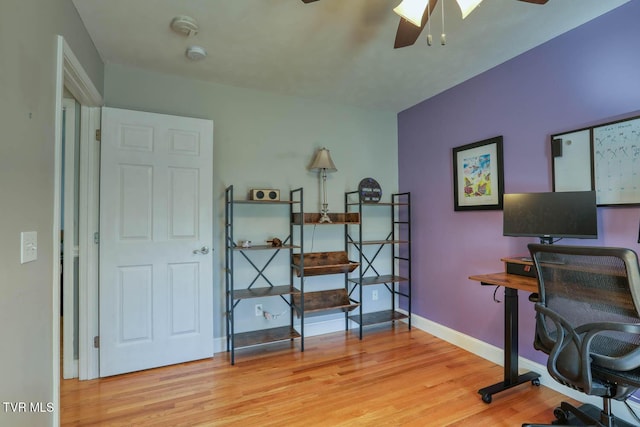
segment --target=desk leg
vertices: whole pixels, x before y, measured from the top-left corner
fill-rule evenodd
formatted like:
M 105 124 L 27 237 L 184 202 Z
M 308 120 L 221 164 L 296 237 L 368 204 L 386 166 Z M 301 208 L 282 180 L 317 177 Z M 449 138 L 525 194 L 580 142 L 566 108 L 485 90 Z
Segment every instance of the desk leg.
M 530 381 L 535 385 L 539 385 L 539 374 L 532 371 L 518 376 L 518 298 L 517 289 L 505 287 L 504 317 L 504 381 L 495 384 L 481 389 L 477 392 L 482 395 L 482 400 L 486 403 L 491 403 L 493 394 L 497 393 Z

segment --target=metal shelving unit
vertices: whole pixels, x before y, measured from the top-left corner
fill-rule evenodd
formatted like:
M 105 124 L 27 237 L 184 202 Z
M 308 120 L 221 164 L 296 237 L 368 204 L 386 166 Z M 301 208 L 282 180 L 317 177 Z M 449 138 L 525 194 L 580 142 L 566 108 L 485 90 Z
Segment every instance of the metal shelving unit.
M 357 210 L 361 219 L 356 228 L 345 225 L 345 238 L 348 249 L 354 249 L 357 254 L 360 265 L 357 276 L 348 277 L 349 289 L 349 297 L 360 303 L 360 308 L 357 313 L 348 317 L 359 325 L 359 336 L 362 340 L 364 326 L 407 319 L 409 330 L 411 326 L 411 227 L 410 192 L 392 194 L 390 202 L 364 202 L 360 199 L 358 190 L 345 193 L 345 208 L 347 212 Z M 368 209 L 385 209 L 390 209 L 390 229 L 385 239 L 371 240 L 364 239 L 365 229 L 363 224 L 366 220 Z M 363 288 L 367 286 L 383 284 L 391 294 L 391 307 L 387 310 L 364 313 L 366 305 L 363 300 Z M 374 262 L 388 245 L 391 249 L 391 265 L 387 270 L 381 273 L 374 267 Z M 407 315 L 396 309 L 401 297 L 405 299 Z M 364 249 L 368 247 L 373 249 Z
M 286 340 L 300 338 L 300 350 L 304 352 L 305 318 L 334 313 L 345 313 L 345 328 L 348 328 L 349 313 L 359 307 L 360 303 L 349 296 L 348 273 L 362 265 L 348 260 L 346 248 L 349 242 L 345 241 L 345 252 L 304 253 L 304 228 L 309 225 L 338 226 L 350 227 L 360 224 L 361 212 L 334 213 L 329 215 L 332 223 L 319 223 L 320 213 L 305 213 L 303 207 L 303 188 L 291 190 L 289 201 L 235 200 L 233 186 L 229 186 L 225 191 L 225 274 L 227 342 L 227 351 L 231 353 L 231 364 L 235 364 L 235 350 L 238 348 Z M 289 208 L 289 235 L 283 242 L 282 246 L 258 245 L 243 248 L 234 238 L 234 223 L 239 205 L 281 206 L 286 204 Z M 242 301 L 266 297 L 280 297 L 290 307 L 290 318 L 289 325 L 241 332 L 236 332 L 236 308 Z M 265 271 L 281 251 L 287 251 L 290 262 L 289 285 L 275 285 L 267 276 Z M 340 275 L 344 277 L 340 286 L 334 289 L 306 292 L 305 283 L 310 276 Z M 239 257 L 255 270 L 255 276 L 253 280 L 238 284 L 234 272 Z M 257 265 L 255 253 L 267 251 L 273 252 L 263 264 Z M 294 327 L 294 317 L 296 313 L 300 320 L 298 328 Z
M 338 252 L 314 253 L 304 253 L 304 228 L 309 225 L 326 227 L 360 223 L 360 217 L 358 213 L 328 213 L 332 223 L 319 223 L 321 213 L 305 213 L 303 207 L 303 188 L 291 190 L 290 199 L 297 202 L 291 209 L 290 235 L 297 243 L 295 257 L 292 250 L 292 283 L 297 279 L 300 292 L 293 296 L 293 306 L 300 319 L 301 351 L 304 351 L 304 339 L 305 317 L 341 312 L 345 314 L 345 326 L 348 322 L 347 317 L 349 312 L 357 308 L 359 304 L 348 297 L 346 282 L 348 272 L 357 266 L 345 259 L 340 259 Z M 307 277 L 343 274 L 345 284 L 339 288 L 320 291 L 309 292 L 305 291 Z M 297 234 L 297 239 L 293 237 Z
M 237 205 L 259 205 L 266 208 L 276 206 L 291 206 L 297 202 L 290 201 L 234 200 L 233 186 L 229 186 L 225 191 L 225 278 L 227 341 L 227 349 L 231 354 L 231 365 L 235 364 L 235 349 L 243 347 L 297 338 L 301 335 L 293 328 L 293 299 L 300 291 L 293 286 L 292 281 L 286 285 L 274 285 L 270 279 L 266 276 L 265 271 L 281 251 L 287 251 L 290 258 L 296 246 L 291 244 L 291 238 L 290 234 L 283 242 L 282 246 L 260 245 L 245 247 L 238 245 L 234 239 L 234 221 Z M 283 326 L 237 333 L 235 327 L 236 307 L 244 300 L 265 297 L 280 297 L 290 308 L 290 322 L 288 326 Z M 255 271 L 256 275 L 252 281 L 240 284 L 236 283 L 234 272 L 236 264 L 236 255 L 240 255 Z M 264 265 L 258 266 L 252 257 L 257 252 L 273 252 Z

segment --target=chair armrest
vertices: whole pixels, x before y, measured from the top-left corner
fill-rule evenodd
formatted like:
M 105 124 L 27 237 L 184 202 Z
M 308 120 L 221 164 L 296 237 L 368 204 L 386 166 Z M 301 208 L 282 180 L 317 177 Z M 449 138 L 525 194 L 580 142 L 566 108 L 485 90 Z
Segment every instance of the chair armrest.
M 595 364 L 610 369 L 621 371 L 629 371 L 640 367 L 640 346 L 630 343 L 626 343 L 636 347 L 631 350 L 619 356 L 612 356 L 599 352 L 597 348 L 593 348 L 593 340 L 598 336 L 610 332 L 618 332 L 630 334 L 640 335 L 640 324 L 636 323 L 632 324 L 619 322 L 596 322 L 580 326 L 576 329 L 576 333 L 583 336 L 583 343 L 582 356 L 590 356 Z M 606 337 L 611 340 L 623 343 L 625 341 L 610 337 Z
M 570 323 L 558 313 L 541 303 L 536 303 L 535 308 L 538 317 L 536 330 L 537 338 L 544 336 L 544 350 L 549 356 L 547 360 L 547 368 L 552 377 L 564 385 L 569 385 L 591 395 L 592 380 L 590 368 L 590 358 L 582 355 L 583 340 Z M 546 326 L 547 321 L 552 321 L 555 326 L 555 331 L 549 331 Z
M 552 376 L 561 383 L 583 390 L 586 394 L 604 395 L 605 390 L 596 390 L 600 386 L 592 381 L 591 365 L 598 366 L 620 372 L 629 371 L 640 367 L 640 348 L 636 348 L 622 355 L 611 356 L 599 353 L 594 346 L 594 339 L 600 335 L 612 332 L 628 333 L 640 335 L 640 324 L 630 324 L 618 322 L 596 322 L 579 326 L 575 328 L 565 319 L 555 311 L 546 307 L 540 303 L 536 303 L 535 308 L 539 315 L 545 317 L 554 323 L 556 329 L 552 336 L 546 328 L 537 330 L 537 334 L 544 333 L 547 339 L 553 339 L 553 348 L 549 349 L 548 354 L 547 367 Z M 539 318 L 538 325 L 546 321 Z M 625 343 L 621 339 L 616 342 Z M 572 360 L 570 364 L 566 363 Z

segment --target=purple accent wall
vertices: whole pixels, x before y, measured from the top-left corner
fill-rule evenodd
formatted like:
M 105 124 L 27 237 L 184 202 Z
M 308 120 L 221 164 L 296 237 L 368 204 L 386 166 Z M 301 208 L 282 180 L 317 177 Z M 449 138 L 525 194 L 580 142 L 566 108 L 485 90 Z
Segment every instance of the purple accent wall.
M 398 114 L 399 168 L 400 191 L 412 191 L 413 243 L 413 310 L 416 314 L 499 347 L 503 347 L 503 305 L 492 301 L 493 289 L 467 279 L 469 275 L 500 271 L 503 267 L 500 257 L 527 253 L 526 245 L 538 239 L 502 237 L 502 211 L 477 211 L 453 212 L 452 148 L 499 135 L 504 135 L 504 164 L 505 193 L 552 191 L 550 135 L 640 114 L 640 25 L 636 24 L 640 13 L 640 1 L 633 1 L 465 82 Z M 637 241 L 640 216 L 640 206 L 599 207 L 599 240 L 562 240 L 567 244 L 621 246 L 640 251 Z M 520 355 L 544 363 L 546 357 L 533 349 L 534 311 L 526 293 L 520 292 Z M 498 291 L 498 300 L 503 301 L 502 291 Z

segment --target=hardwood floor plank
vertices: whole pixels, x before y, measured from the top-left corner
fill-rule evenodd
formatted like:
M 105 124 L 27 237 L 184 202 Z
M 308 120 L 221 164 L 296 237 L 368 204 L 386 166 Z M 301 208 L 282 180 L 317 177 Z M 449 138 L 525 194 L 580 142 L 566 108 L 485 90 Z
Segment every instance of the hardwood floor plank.
M 523 385 L 496 395 L 490 405 L 483 403 L 477 390 L 502 379 L 502 368 L 415 328 L 410 331 L 403 324 L 396 327 L 385 326 L 366 329 L 364 340 L 360 341 L 355 334 L 344 332 L 305 338 L 306 352 L 300 353 L 297 342 L 283 342 L 237 350 L 235 366 L 229 365 L 229 354 L 221 353 L 210 359 L 90 381 L 61 380 L 61 421 L 63 426 L 312 426 L 476 426 L 480 425 L 513 426 L 528 422 L 550 422 L 553 418 L 553 410 L 564 397 L 548 388 Z

